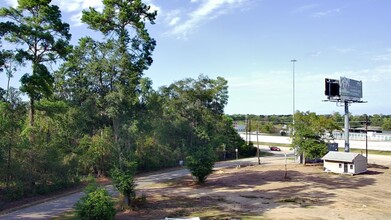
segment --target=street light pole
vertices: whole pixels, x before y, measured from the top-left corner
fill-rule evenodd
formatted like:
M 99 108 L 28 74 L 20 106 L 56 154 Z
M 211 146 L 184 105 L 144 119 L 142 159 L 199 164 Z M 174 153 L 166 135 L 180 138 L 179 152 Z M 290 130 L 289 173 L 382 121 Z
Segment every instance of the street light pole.
M 292 59 L 291 61 L 293 66 L 293 116 L 292 114 L 293 118 L 293 123 L 294 125 L 295 119 L 294 121 L 295 107 L 295 62 L 297 62 L 297 60 L 296 59 Z
M 292 62 L 292 66 L 293 70 L 292 69 L 293 75 L 293 89 L 292 87 L 293 93 L 293 103 L 292 101 L 293 105 L 292 124 L 292 135 L 294 135 L 294 131 L 295 117 L 294 118 L 295 112 L 295 62 L 297 62 L 297 60 L 296 59 L 292 59 L 291 62 Z M 294 148 L 295 159 L 296 161 L 296 148 Z M 293 143 L 293 140 L 292 141 Z

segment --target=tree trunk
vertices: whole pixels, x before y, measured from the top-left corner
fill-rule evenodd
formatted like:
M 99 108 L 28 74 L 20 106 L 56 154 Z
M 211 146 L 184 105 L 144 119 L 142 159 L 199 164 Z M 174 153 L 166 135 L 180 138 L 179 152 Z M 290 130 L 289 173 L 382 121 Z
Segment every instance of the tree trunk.
M 35 123 L 35 108 L 34 106 L 35 102 L 34 98 L 30 97 L 30 108 L 29 112 L 30 126 L 33 127 Z

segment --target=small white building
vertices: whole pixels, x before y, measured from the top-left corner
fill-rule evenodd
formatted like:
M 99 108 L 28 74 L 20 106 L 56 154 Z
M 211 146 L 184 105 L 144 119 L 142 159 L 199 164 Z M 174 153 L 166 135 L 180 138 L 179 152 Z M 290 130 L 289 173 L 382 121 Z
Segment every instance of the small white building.
M 342 152 L 330 151 L 322 158 L 324 161 L 324 169 L 326 172 L 330 172 L 344 174 L 351 174 L 351 175 L 363 173 L 367 171 L 367 162 L 366 157 L 360 154 L 356 153 L 346 152 Z

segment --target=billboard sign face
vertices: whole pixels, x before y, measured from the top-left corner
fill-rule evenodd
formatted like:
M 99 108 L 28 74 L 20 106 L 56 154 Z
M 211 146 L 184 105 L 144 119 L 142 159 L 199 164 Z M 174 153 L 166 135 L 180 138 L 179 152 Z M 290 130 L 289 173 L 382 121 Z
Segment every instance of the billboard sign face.
M 340 80 L 340 94 L 341 100 L 347 100 L 358 101 L 362 99 L 362 81 L 359 81 L 343 77 L 341 77 Z

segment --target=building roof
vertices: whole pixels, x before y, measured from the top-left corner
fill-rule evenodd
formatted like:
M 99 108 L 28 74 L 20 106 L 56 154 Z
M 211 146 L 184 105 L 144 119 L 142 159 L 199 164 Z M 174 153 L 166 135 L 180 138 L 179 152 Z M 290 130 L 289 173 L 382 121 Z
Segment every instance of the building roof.
M 331 161 L 349 162 L 353 162 L 355 158 L 356 158 L 361 154 L 348 152 L 342 152 L 330 151 L 321 159 Z

